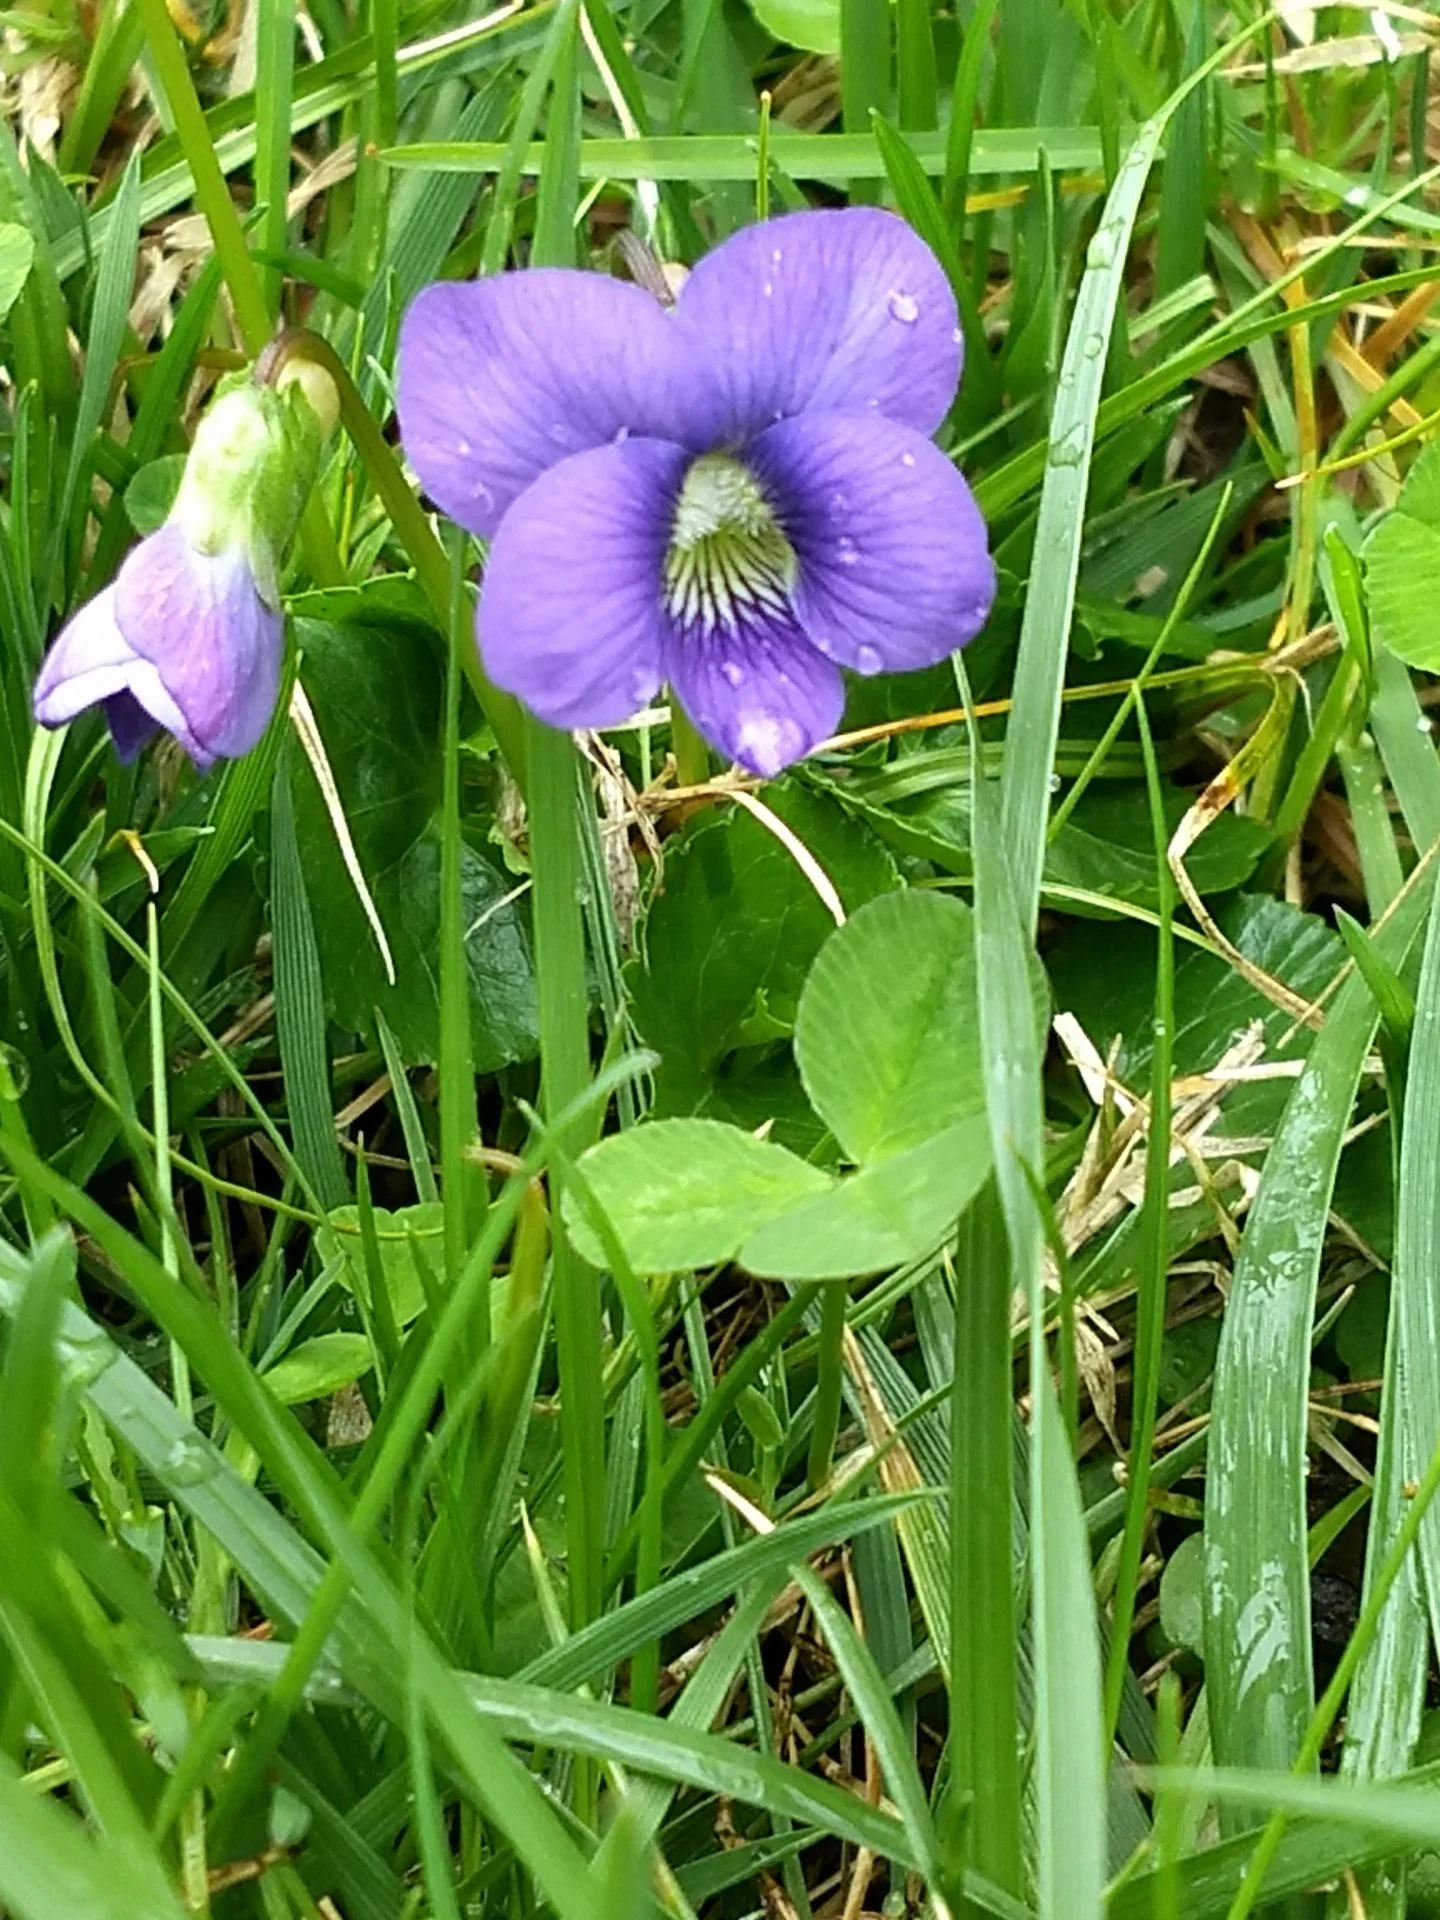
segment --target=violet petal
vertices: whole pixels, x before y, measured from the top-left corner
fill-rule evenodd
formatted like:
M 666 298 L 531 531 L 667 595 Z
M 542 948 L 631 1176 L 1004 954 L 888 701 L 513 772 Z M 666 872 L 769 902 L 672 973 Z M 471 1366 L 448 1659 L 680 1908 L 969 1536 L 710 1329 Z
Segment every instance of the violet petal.
M 734 443 L 807 409 L 877 412 L 928 434 L 940 424 L 954 397 L 962 367 L 954 294 L 932 253 L 901 218 L 873 207 L 796 213 L 741 229 L 699 262 L 684 287 L 675 315 L 678 330 L 692 340 L 724 402 L 723 437 Z
M 175 734 L 195 757 L 208 766 L 210 757 L 189 735 L 188 724 L 153 663 L 141 657 L 124 637 L 116 617 L 117 591 L 113 584 L 76 612 L 58 637 L 43 661 L 33 697 L 36 721 L 51 728 L 63 725 L 91 706 L 103 703 L 113 724 L 116 711 L 122 716 L 115 734 L 124 758 L 130 744 L 141 745 L 129 706 L 147 714 L 149 731 L 160 725 Z
M 541 474 L 569 456 L 630 436 L 664 438 L 702 450 L 714 435 L 714 404 L 678 329 L 659 303 L 637 286 L 596 273 L 565 269 L 529 269 L 466 283 L 442 282 L 421 291 L 404 316 L 398 352 L 397 406 L 404 450 L 427 492 L 450 517 L 479 536 L 492 537 L 508 508 Z
M 244 554 L 232 550 L 208 556 L 191 547 L 178 524 L 171 522 L 139 544 L 123 564 L 115 584 L 115 618 L 129 645 L 154 673 L 130 675 L 129 688 L 144 708 L 179 739 L 202 770 L 218 757 L 239 757 L 252 749 L 263 735 L 277 702 L 283 653 L 283 617 L 263 602 Z
M 787 616 L 748 608 L 736 624 L 672 630 L 666 651 L 666 674 L 688 715 L 707 740 L 743 766 L 765 778 L 773 777 L 835 731 L 843 711 L 844 695 L 840 671 L 814 648 L 796 623 Z
M 104 710 L 118 758 L 125 764 L 132 762 L 157 730 L 157 723 L 128 689 L 104 700 Z
M 774 426 L 747 451 L 747 460 L 765 487 L 797 556 L 798 570 L 792 597 L 797 620 L 823 654 L 864 674 L 915 669 L 934 663 L 973 638 L 988 617 L 996 585 L 983 520 L 965 481 L 950 461 L 919 433 L 883 418 L 817 413 Z
M 690 455 L 683 448 L 656 440 L 636 439 L 574 455 L 546 471 L 507 512 L 491 547 L 477 619 L 482 660 L 495 684 L 519 696 L 542 720 L 561 728 L 608 726 L 624 720 L 652 697 L 662 677 L 662 568 L 678 488 Z
M 58 635 L 42 663 L 34 691 L 33 704 L 36 722 L 51 728 L 64 725 L 88 707 L 126 689 L 135 657 L 115 622 L 113 585 L 80 608 Z

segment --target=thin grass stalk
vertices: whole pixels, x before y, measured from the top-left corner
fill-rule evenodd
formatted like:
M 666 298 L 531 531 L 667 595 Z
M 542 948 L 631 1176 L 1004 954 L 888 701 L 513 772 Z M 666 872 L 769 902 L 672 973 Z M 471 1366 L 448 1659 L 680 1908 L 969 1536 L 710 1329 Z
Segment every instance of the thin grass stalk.
M 817 1377 L 814 1419 L 807 1468 L 808 1483 L 812 1490 L 822 1487 L 830 1475 L 840 1420 L 844 1371 L 843 1350 L 849 1289 L 842 1283 L 833 1283 L 822 1288 L 817 1351 Z
M 951 1388 L 950 1587 L 951 1652 L 950 1656 L 949 1795 L 940 1817 L 948 1886 L 958 1889 L 960 1867 L 967 1864 L 1018 1896 L 1023 1885 L 1022 1792 L 1018 1711 L 1014 1555 L 1014 1386 L 1009 1249 L 993 1179 L 982 1191 L 961 1221 L 955 1259 L 954 1363 Z M 960 1906 L 962 1917 L 977 1912 L 972 1906 Z
M 285 252 L 288 232 L 288 203 L 297 0 L 268 0 L 258 13 L 255 88 L 256 105 L 254 173 L 256 196 L 262 210 L 259 231 L 261 248 L 274 256 Z M 279 314 L 284 283 L 283 269 L 277 264 L 264 264 L 258 269 L 269 318 Z
M 571 737 L 527 715 L 526 739 L 533 918 L 541 1056 L 541 1101 L 549 1122 L 582 1095 L 590 1077 L 589 1002 L 581 896 L 583 879 L 578 811 L 582 791 Z M 564 1178 L 552 1168 L 551 1229 L 554 1321 L 560 1382 L 569 1624 L 576 1631 L 597 1617 L 602 1605 L 605 1486 L 605 1440 L 600 1295 L 596 1278 L 571 1244 L 564 1217 Z M 546 145 L 548 166 L 540 188 L 532 257 L 537 266 L 573 265 L 578 125 L 578 8 L 566 0 L 545 43 L 553 58 L 550 122 Z M 577 1803 L 583 1815 L 594 1784 L 587 1768 L 576 1767 Z
M 450 642 L 447 652 L 444 709 L 440 930 L 440 1119 L 441 1177 L 447 1275 L 451 1283 L 462 1270 L 469 1238 L 469 1200 L 473 1187 L 483 1188 L 481 1177 L 465 1156 L 476 1130 L 475 1088 L 470 1027 L 461 862 L 459 742 L 459 661 L 464 650 L 473 647 L 463 573 L 466 540 L 456 531 L 452 552 Z M 482 1300 L 472 1338 L 471 1359 L 483 1351 L 489 1340 L 488 1299 Z
M 1167 857 L 1168 835 L 1159 771 L 1145 701 L 1139 698 L 1135 711 L 1145 755 L 1147 789 L 1156 851 L 1159 922 L 1157 937 L 1150 1100 L 1143 1221 L 1144 1247 L 1137 1295 L 1134 1378 L 1125 1522 L 1115 1585 L 1105 1700 L 1106 1752 L 1113 1746 L 1125 1682 L 1143 1550 L 1149 1519 L 1150 1488 L 1167 1300 L 1173 1044 L 1175 1014 L 1173 922 L 1176 888 Z

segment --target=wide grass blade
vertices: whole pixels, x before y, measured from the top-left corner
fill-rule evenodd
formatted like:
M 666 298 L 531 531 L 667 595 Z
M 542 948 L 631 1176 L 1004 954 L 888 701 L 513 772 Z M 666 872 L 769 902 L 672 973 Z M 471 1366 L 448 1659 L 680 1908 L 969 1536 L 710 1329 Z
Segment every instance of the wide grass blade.
M 1292 1766 L 1314 1705 L 1305 1493 L 1308 1386 L 1315 1291 L 1340 1147 L 1378 1015 L 1367 986 L 1353 975 L 1331 1005 L 1275 1135 L 1237 1259 L 1216 1367 L 1205 1515 L 1206 1666 L 1214 1756 L 1221 1765 Z M 1428 908 L 1433 876 L 1428 868 L 1416 875 L 1375 937 L 1392 967 L 1403 960 Z
M 1024 912 L 1015 893 L 998 806 L 983 775 L 973 780 L 976 939 L 987 1100 L 1000 1201 L 1010 1248 L 1012 1287 L 1028 1304 L 1030 1401 L 1032 1412 L 1030 1495 L 1031 1614 L 1034 1656 L 1035 1797 L 1038 1852 L 1034 1875 L 1041 1920 L 1100 1920 L 1105 1876 L 1106 1793 L 1097 1631 L 1087 1549 L 1073 1464 L 1054 1397 L 1045 1332 L 1049 1309 L 1045 1272 L 1046 1235 L 1037 1187 L 1044 1166 L 1041 1049 Z

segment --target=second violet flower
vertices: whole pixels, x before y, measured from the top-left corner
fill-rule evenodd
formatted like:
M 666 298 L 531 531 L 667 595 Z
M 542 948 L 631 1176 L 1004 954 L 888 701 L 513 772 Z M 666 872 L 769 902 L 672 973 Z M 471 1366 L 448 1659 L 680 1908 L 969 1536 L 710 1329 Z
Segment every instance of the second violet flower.
M 771 777 L 836 730 L 844 704 L 841 665 L 865 675 L 929 666 L 976 635 L 988 616 L 996 584 L 983 522 L 963 477 L 931 441 L 958 388 L 962 352 L 953 295 L 937 261 L 903 221 L 877 209 L 798 213 L 743 229 L 699 262 L 670 313 L 640 287 L 595 273 L 543 268 L 425 289 L 407 311 L 399 347 L 398 406 L 404 449 L 428 493 L 454 520 L 491 543 L 478 616 L 480 650 L 489 676 L 555 727 L 604 727 L 622 722 L 668 681 L 702 734 L 749 770 Z

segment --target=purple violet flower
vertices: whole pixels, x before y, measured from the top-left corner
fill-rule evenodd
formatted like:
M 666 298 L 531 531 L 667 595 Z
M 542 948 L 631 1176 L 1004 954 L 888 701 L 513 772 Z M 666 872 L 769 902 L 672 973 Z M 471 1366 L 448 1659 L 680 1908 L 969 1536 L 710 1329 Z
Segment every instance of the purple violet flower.
M 995 585 L 984 524 L 963 477 L 930 440 L 957 391 L 962 355 L 954 298 L 936 259 L 901 219 L 873 208 L 791 214 L 741 230 L 697 264 L 671 314 L 640 287 L 591 272 L 541 268 L 424 289 L 405 315 L 398 356 L 398 411 L 405 450 L 427 492 L 454 520 L 491 543 L 478 616 L 479 647 L 489 676 L 555 727 L 604 727 L 624 721 L 668 680 L 701 733 L 740 764 L 768 778 L 836 730 L 844 704 L 841 665 L 865 675 L 929 666 L 976 635 L 989 613 Z
M 271 388 L 243 373 L 222 384 L 196 435 L 170 516 L 129 554 L 113 583 L 73 615 L 43 661 L 34 692 L 34 717 L 43 727 L 61 727 L 95 704 L 103 705 L 120 758 L 132 759 L 158 727 L 172 734 L 202 772 L 220 757 L 238 757 L 252 750 L 267 728 L 278 697 L 284 645 L 277 567 L 314 479 L 323 438 L 332 418 L 302 370 Z

